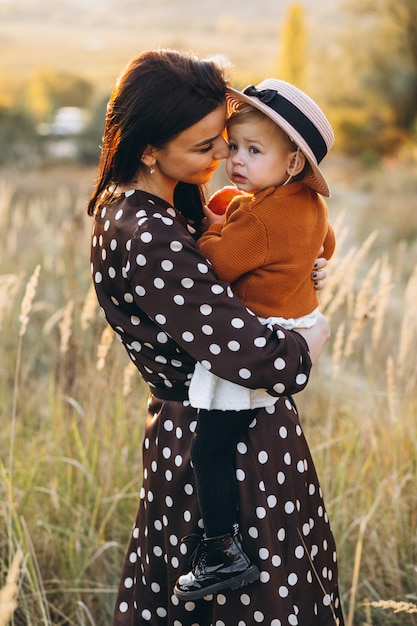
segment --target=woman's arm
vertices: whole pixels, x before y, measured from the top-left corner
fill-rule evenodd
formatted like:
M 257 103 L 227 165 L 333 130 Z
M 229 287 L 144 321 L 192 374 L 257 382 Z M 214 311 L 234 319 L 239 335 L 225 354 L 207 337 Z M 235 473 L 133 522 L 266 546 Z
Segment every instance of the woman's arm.
M 310 328 L 306 329 L 294 329 L 305 338 L 309 347 L 310 356 L 313 364 L 317 361 L 324 347 L 330 336 L 330 329 L 328 321 L 323 315 L 319 313 L 316 324 Z
M 181 225 L 172 220 L 151 218 L 142 222 L 132 242 L 129 258 L 127 277 L 131 286 L 135 304 L 187 353 L 220 377 L 250 388 L 266 388 L 271 395 L 290 395 L 303 389 L 307 382 L 311 364 L 307 343 L 300 334 L 277 327 L 263 326 L 233 293 L 228 284 L 218 280 L 208 262 L 199 252 L 193 240 Z M 159 358 L 163 359 L 164 349 L 161 345 Z

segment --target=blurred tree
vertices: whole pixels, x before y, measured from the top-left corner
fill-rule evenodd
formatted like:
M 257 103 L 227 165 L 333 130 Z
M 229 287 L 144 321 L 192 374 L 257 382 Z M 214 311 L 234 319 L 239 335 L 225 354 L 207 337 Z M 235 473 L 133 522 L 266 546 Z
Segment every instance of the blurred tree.
M 417 0 L 380 0 L 376 3 L 372 0 L 351 0 L 347 6 L 347 13 L 350 17 L 348 37 L 345 42 L 344 51 L 345 59 L 349 54 L 356 62 L 356 72 L 358 90 L 377 111 L 379 107 L 389 109 L 394 123 L 401 129 L 409 131 L 416 121 L 417 108 Z
M 0 72 L 0 108 L 4 109 L 14 105 L 18 101 L 19 97 L 22 92 L 22 80 L 15 76 L 17 75 L 6 72 Z
M 84 108 L 88 108 L 93 92 L 93 87 L 90 82 L 81 77 L 73 75 L 67 72 L 50 69 L 41 69 L 32 76 L 27 85 L 24 95 L 25 107 L 37 120 L 42 121 L 49 120 L 51 116 L 58 108 L 66 106 L 72 106 Z
M 363 35 L 367 37 L 369 53 L 369 59 L 368 68 L 363 75 L 369 89 L 373 91 L 375 96 L 390 106 L 395 120 L 399 127 L 409 131 L 415 123 L 417 113 L 417 0 L 380 0 L 376 2 L 372 0 L 353 0 L 351 10 L 358 18 L 357 23 Z
M 33 120 L 27 112 L 19 109 L 15 106 L 7 107 L 0 105 L 0 167 L 11 162 L 16 166 L 33 166 L 39 154 L 40 146 L 38 138 Z
M 104 128 L 107 105 L 110 97 L 110 93 L 99 100 L 92 109 L 90 121 L 88 125 L 82 134 L 79 141 L 79 161 L 86 164 L 97 164 L 100 156 L 101 147 Z
M 301 89 L 305 89 L 306 76 L 307 54 L 307 31 L 304 8 L 301 4 L 292 4 L 289 8 L 282 27 L 279 51 L 277 65 L 277 75 L 280 79 L 285 80 L 295 85 Z
M 319 85 L 326 95 L 329 116 L 335 131 L 337 148 L 354 155 L 360 154 L 372 163 L 384 155 L 393 155 L 412 149 L 412 138 L 417 118 L 417 31 L 415 27 L 417 20 L 417 0 L 345 0 L 342 6 L 343 18 L 334 24 L 332 40 L 323 42 L 319 60 L 311 64 L 313 75 L 312 85 Z

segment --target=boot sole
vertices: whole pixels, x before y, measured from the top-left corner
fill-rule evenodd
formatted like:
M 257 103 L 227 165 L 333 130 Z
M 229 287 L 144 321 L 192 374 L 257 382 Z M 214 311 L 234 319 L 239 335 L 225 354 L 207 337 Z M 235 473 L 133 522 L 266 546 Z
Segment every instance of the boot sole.
M 185 601 L 190 600 L 195 600 L 200 599 L 206 596 L 219 593 L 225 590 L 234 590 L 254 582 L 258 580 L 260 576 L 259 568 L 254 564 L 251 568 L 237 576 L 211 585 L 203 589 L 192 591 L 183 591 L 174 586 L 174 593 L 178 599 Z

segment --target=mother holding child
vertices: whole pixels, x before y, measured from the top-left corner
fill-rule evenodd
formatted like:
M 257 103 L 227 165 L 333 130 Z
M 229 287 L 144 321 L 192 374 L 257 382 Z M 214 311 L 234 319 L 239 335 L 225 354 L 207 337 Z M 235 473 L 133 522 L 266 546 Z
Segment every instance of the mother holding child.
M 203 232 L 223 230 L 205 204 L 203 189 L 222 160 L 239 147 L 240 138 L 229 147 L 225 133 L 228 97 L 238 109 L 241 102 L 252 104 L 268 116 L 264 90 L 252 88 L 247 96 L 229 88 L 223 70 L 215 62 L 168 50 L 156 50 L 142 53 L 128 64 L 116 84 L 109 102 L 96 184 L 88 204 L 88 213 L 94 217 L 91 245 L 91 270 L 100 307 L 150 390 L 143 446 L 143 479 L 139 506 L 123 568 L 112 624 L 118 626 L 343 626 L 335 545 L 316 472 L 292 396 L 306 387 L 311 368 L 329 337 L 328 321 L 315 311 L 313 324 L 291 330 L 246 305 L 196 244 Z M 310 99 L 294 103 L 281 80 L 268 84 L 281 89 L 271 118 L 289 133 L 288 163 L 276 181 L 267 181 L 266 187 L 285 188 L 285 193 L 307 196 L 327 214 L 320 201 L 307 190 L 326 195 L 326 185 L 318 165 L 332 144 L 332 134 L 310 113 Z M 217 377 L 270 399 L 243 410 L 238 406 L 204 410 L 190 403 L 189 388 L 197 364 Z M 320 289 L 325 259 L 310 260 L 309 283 Z M 208 448 L 196 481 L 193 465 Z M 220 486 L 210 490 L 212 470 Z M 322 240 L 311 258 L 321 256 Z M 244 189 L 256 198 L 258 187 Z M 204 430 L 198 421 L 205 410 Z

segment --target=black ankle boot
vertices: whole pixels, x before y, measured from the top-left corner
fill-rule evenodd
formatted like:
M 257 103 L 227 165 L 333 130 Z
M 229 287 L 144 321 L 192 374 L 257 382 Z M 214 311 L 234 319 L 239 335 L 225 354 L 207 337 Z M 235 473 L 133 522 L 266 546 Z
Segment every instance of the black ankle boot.
M 210 594 L 215 594 L 227 589 L 236 589 L 259 579 L 259 571 L 244 551 L 237 535 L 226 534 L 221 536 L 210 538 L 204 538 L 200 541 L 193 559 L 191 571 L 179 577 L 174 588 L 175 595 L 181 600 L 185 601 L 198 599 Z

